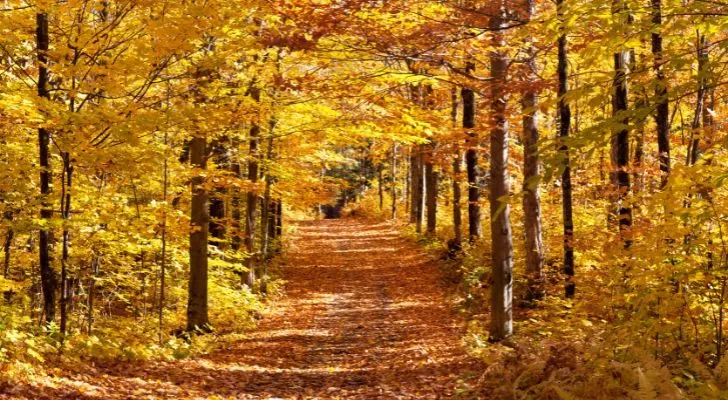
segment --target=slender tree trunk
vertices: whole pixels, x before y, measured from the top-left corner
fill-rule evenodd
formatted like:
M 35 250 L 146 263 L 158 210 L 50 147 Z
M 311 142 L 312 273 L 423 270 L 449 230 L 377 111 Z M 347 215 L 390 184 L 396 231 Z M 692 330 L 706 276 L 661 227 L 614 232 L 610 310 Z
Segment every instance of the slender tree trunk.
M 574 238 L 573 208 L 572 195 L 570 154 L 568 142 L 571 120 L 571 112 L 569 103 L 565 97 L 568 91 L 568 58 L 567 51 L 568 39 L 565 30 L 563 7 L 563 0 L 557 0 L 557 10 L 561 24 L 561 34 L 558 40 L 558 92 L 559 136 L 561 144 L 560 149 L 563 158 L 564 167 L 562 175 L 562 205 L 564 242 L 564 273 L 566 276 L 565 295 L 568 299 L 575 295 L 576 286 L 573 278 L 575 274 L 575 263 L 573 242 Z
M 166 268 L 167 246 L 167 209 L 169 181 L 168 149 L 168 138 L 170 95 L 169 90 L 167 93 L 167 119 L 164 134 L 163 142 L 164 146 L 163 161 L 163 207 L 161 234 L 161 251 L 160 274 L 160 289 L 158 309 L 158 341 L 161 346 L 163 342 L 164 322 L 163 318 L 165 305 L 166 293 Z
M 527 88 L 523 94 L 521 101 L 523 116 L 524 176 L 523 198 L 526 257 L 526 270 L 528 285 L 526 297 L 527 301 L 537 300 L 543 297 L 543 276 L 544 248 L 542 240 L 541 210 L 539 184 L 540 173 L 538 141 L 539 137 L 537 108 L 538 102 L 538 94 L 535 88 L 538 77 L 535 49 L 529 39 L 527 45 L 529 58 L 526 64 L 527 72 Z M 534 13 L 534 0 L 527 0 L 527 7 L 530 21 Z
M 628 86 L 627 77 L 629 72 L 630 58 L 630 51 L 622 49 L 614 53 L 614 72 L 612 106 L 612 115 L 620 125 L 613 130 L 611 145 L 612 175 L 612 182 L 617 192 L 617 214 L 619 221 L 619 228 L 625 247 L 630 247 L 631 241 L 625 237 L 627 230 L 632 226 L 632 209 L 625 203 L 630 190 L 630 175 L 628 171 L 629 163 L 629 135 L 627 111 L 628 105 Z M 628 11 L 622 0 L 614 0 L 614 13 L 621 19 L 627 21 L 630 17 L 619 15 Z
M 95 292 L 95 284 L 98 274 L 100 259 L 95 253 L 92 257 L 90 268 L 89 291 L 88 298 L 87 311 L 87 315 L 88 327 L 87 332 L 90 337 L 93 331 L 94 302 Z
M 411 219 L 416 225 L 417 234 L 422 232 L 422 224 L 424 216 L 424 199 L 425 185 L 423 169 L 424 165 L 422 151 L 422 146 L 418 145 L 414 150 L 415 152 L 411 157 L 412 184 L 411 187 L 411 210 L 412 214 Z
M 692 124 L 691 139 L 688 146 L 687 165 L 692 165 L 696 163 L 699 158 L 701 153 L 700 146 L 700 131 L 703 115 L 707 111 L 705 105 L 707 89 L 707 80 L 709 55 L 707 50 L 706 41 L 706 36 L 698 32 L 697 50 L 698 68 L 698 74 L 697 81 L 698 87 L 694 115 Z
M 210 218 L 209 211 L 209 198 L 205 183 L 204 171 L 207 163 L 207 141 L 205 136 L 199 135 L 191 139 L 190 154 L 192 165 L 199 170 L 191 180 L 192 189 L 190 246 L 189 250 L 190 256 L 189 295 L 187 313 L 187 331 L 200 330 L 206 330 L 209 323 L 208 314 L 208 234 Z
M 231 249 L 236 252 L 239 251 L 242 245 L 243 241 L 241 237 L 241 222 L 242 218 L 241 207 L 241 189 L 233 187 L 232 191 L 231 202 L 231 224 L 233 233 L 231 239 Z M 233 145 L 236 150 L 233 156 L 234 158 L 231 163 L 231 172 L 234 177 L 239 179 L 243 177 L 239 151 L 239 142 Z
M 43 298 L 43 310 L 46 323 L 52 323 L 55 319 L 55 295 L 57 287 L 57 279 L 56 274 L 52 267 L 50 222 L 53 213 L 50 201 L 52 174 L 50 163 L 50 152 L 49 148 L 50 134 L 46 127 L 38 128 L 40 175 L 41 217 L 45 222 L 39 233 L 39 265 Z M 49 84 L 49 76 L 47 66 L 49 61 L 47 55 L 49 44 L 48 17 L 46 13 L 37 13 L 36 18 L 36 33 L 38 60 L 38 77 L 37 86 L 39 98 L 50 99 Z
M 633 174 L 634 180 L 634 192 L 637 193 L 641 192 L 644 188 L 645 183 L 644 180 L 644 159 L 645 155 L 644 150 L 644 144 L 646 118 L 639 117 L 635 123 L 635 140 L 634 142 L 635 148 L 633 161 L 634 165 L 634 170 Z M 635 103 L 635 109 L 639 110 L 645 108 L 646 104 L 644 96 L 640 95 Z
M 712 81 L 712 72 L 708 71 L 709 75 L 707 84 L 705 105 L 703 108 L 703 126 L 704 148 L 709 148 L 714 144 L 714 120 L 712 112 L 715 108 L 715 85 Z M 706 161 L 709 165 L 712 161 L 712 158 Z
M 391 186 L 390 190 L 391 196 L 391 219 L 395 220 L 397 212 L 397 194 L 396 190 L 397 184 L 397 149 L 398 147 L 395 141 L 392 146 L 391 155 L 391 172 L 390 170 L 391 178 Z
M 245 241 L 246 250 L 249 255 L 246 261 L 246 265 L 248 272 L 245 276 L 245 285 L 251 288 L 254 286 L 256 279 L 255 250 L 255 227 L 257 216 L 257 194 L 252 190 L 247 193 L 246 210 Z M 257 183 L 259 171 L 258 158 L 258 144 L 260 129 L 259 123 L 254 122 L 250 130 L 249 147 L 248 176 L 248 180 L 253 184 Z M 256 103 L 260 103 L 260 90 L 255 82 L 253 84 L 250 91 L 251 97 Z
M 62 336 L 66 335 L 68 315 L 67 317 L 69 292 L 67 272 L 70 255 L 69 252 L 69 243 L 70 237 L 69 228 L 67 225 L 71 217 L 71 195 L 73 167 L 71 161 L 69 152 L 63 152 L 62 156 L 64 173 L 62 177 L 62 199 L 61 206 L 62 218 L 64 222 L 62 247 L 61 270 L 61 282 L 60 311 L 61 316 L 60 325 L 60 332 Z
M 427 145 L 427 151 L 424 157 L 426 189 L 426 209 L 427 213 L 426 228 L 426 233 L 429 235 L 434 235 L 436 231 L 437 221 L 436 222 L 437 212 L 438 182 L 438 174 L 434 167 L 434 151 L 435 143 Z
M 657 136 L 659 159 L 661 175 L 661 188 L 664 188 L 667 183 L 671 169 L 670 144 L 669 102 L 667 82 L 663 67 L 665 60 L 663 52 L 662 23 L 662 0 L 651 0 L 652 24 L 651 44 L 654 61 L 653 67 L 655 75 L 656 84 L 655 89 L 655 100 L 656 106 L 655 119 L 657 131 Z
M 277 208 L 276 209 L 276 225 L 275 223 L 276 231 L 276 236 L 277 238 L 282 236 L 283 220 L 283 206 L 282 199 L 279 199 L 276 203 Z
M 417 191 L 416 186 L 416 180 L 415 176 L 417 169 L 417 157 L 415 148 L 410 148 L 409 167 L 409 180 L 410 184 L 408 186 L 409 195 L 408 200 L 410 216 L 410 223 L 416 223 L 417 219 L 416 194 Z
M 274 141 L 273 134 L 276 124 L 276 120 L 272 117 L 269 122 L 269 126 L 267 142 L 267 147 L 264 168 L 263 167 L 265 186 L 263 200 L 261 209 L 262 213 L 261 218 L 261 235 L 262 239 L 261 248 L 261 259 L 263 263 L 263 273 L 261 287 L 261 293 L 267 294 L 267 283 L 268 251 L 270 238 L 269 235 L 271 222 L 271 187 L 273 182 L 270 170 L 270 164 L 273 158 L 273 151 Z
M 513 254 L 510 218 L 510 206 L 507 198 L 510 194 L 510 186 L 508 169 L 509 141 L 508 123 L 506 111 L 508 99 L 505 86 L 507 79 L 508 60 L 504 48 L 506 44 L 502 32 L 505 22 L 506 9 L 502 0 L 497 14 L 491 17 L 490 26 L 495 33 L 493 39 L 493 49 L 490 55 L 491 79 L 491 103 L 492 127 L 490 144 L 491 148 L 491 163 L 490 167 L 491 183 L 490 200 L 492 247 L 492 273 L 493 285 L 491 289 L 491 315 L 490 336 L 491 340 L 498 341 L 512 335 L 512 262 Z
M 453 189 L 453 221 L 454 237 L 450 246 L 450 252 L 455 253 L 460 251 L 462 247 L 462 222 L 461 199 L 461 187 L 460 182 L 461 176 L 462 156 L 458 145 L 456 142 L 453 161 L 453 177 L 452 181 Z M 453 129 L 457 129 L 457 121 L 458 99 L 456 88 L 453 88 L 451 95 L 452 100 L 451 119 L 453 125 Z
M 383 166 L 381 162 L 378 165 L 377 169 L 378 179 L 378 201 L 379 199 L 378 207 L 380 212 L 383 211 L 384 207 L 384 196 L 383 173 Z
M 473 242 L 481 238 L 483 234 L 481 220 L 479 169 L 478 140 L 477 133 L 473 131 L 475 127 L 476 106 L 475 101 L 475 93 L 471 88 L 463 87 L 461 93 L 463 105 L 463 128 L 467 131 L 466 148 L 466 164 L 468 184 L 468 211 L 469 233 L 469 240 Z M 469 73 L 474 70 L 474 63 L 468 62 L 466 66 L 466 72 Z
M 406 165 L 404 194 L 403 198 L 405 206 L 405 214 L 410 216 L 410 223 L 413 223 L 414 221 L 410 207 L 410 198 L 412 175 L 412 159 L 411 152 L 411 146 L 403 158 L 403 164 Z
M 269 211 L 268 235 L 271 241 L 276 238 L 276 218 L 277 202 L 275 199 L 271 198 L 269 205 Z

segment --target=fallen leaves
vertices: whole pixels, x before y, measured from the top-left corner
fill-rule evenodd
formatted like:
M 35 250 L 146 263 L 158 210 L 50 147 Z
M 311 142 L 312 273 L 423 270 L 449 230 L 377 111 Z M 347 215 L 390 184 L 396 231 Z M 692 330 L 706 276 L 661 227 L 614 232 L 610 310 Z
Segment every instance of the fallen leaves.
M 176 361 L 150 361 L 124 362 L 90 369 L 81 374 L 64 373 L 21 387 L 15 387 L 10 398 L 154 399 L 159 398 L 195 399 L 308 399 L 385 398 L 436 399 L 453 397 L 462 376 L 482 370 L 481 364 L 467 355 L 461 344 L 464 325 L 452 311 L 440 282 L 438 266 L 417 247 L 399 238 L 391 226 L 351 220 L 328 220 L 300 223 L 295 252 L 291 254 L 283 273 L 287 282 L 287 297 L 273 303 L 259 327 L 241 340 L 201 358 Z

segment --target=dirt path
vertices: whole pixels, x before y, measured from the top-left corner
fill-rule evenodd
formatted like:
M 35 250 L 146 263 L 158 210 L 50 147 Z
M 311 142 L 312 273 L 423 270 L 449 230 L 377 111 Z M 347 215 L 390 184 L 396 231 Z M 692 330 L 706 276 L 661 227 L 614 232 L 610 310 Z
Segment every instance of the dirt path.
M 436 262 L 430 260 L 415 246 L 406 242 L 387 224 L 371 224 L 349 219 L 301 223 L 285 271 L 287 296 L 266 315 L 259 328 L 246 339 L 223 351 L 202 358 L 177 362 L 125 363 L 99 371 L 95 374 L 58 378 L 56 387 L 37 388 L 37 398 L 125 399 L 130 398 L 187 398 L 296 399 L 303 398 L 338 399 L 342 398 L 383 399 L 444 399 L 453 397 L 460 377 L 481 367 L 461 347 L 462 323 L 452 312 L 441 286 Z

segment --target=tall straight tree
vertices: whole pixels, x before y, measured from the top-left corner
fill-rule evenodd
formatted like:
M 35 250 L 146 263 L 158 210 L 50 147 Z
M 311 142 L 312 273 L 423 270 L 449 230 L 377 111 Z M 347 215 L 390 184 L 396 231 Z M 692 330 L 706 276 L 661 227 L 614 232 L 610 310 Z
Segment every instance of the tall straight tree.
M 51 241 L 50 220 L 53 214 L 52 206 L 49 198 L 52 193 L 52 175 L 50 163 L 50 133 L 47 127 L 41 126 L 38 130 L 41 208 L 40 215 L 44 223 L 39 232 L 39 263 L 43 300 L 43 314 L 47 323 L 55 321 L 55 297 L 57 286 L 57 278 L 52 266 L 51 251 Z M 38 68 L 37 91 L 40 98 L 50 100 L 48 62 L 49 39 L 48 18 L 47 13 L 41 12 L 36 15 L 36 39 Z
M 450 247 L 450 252 L 460 252 L 462 245 L 462 214 L 460 202 L 461 202 L 461 184 L 460 179 L 461 172 L 462 156 L 458 144 L 455 144 L 455 148 L 453 156 L 453 176 L 452 180 L 453 200 L 453 223 L 454 235 Z M 453 129 L 457 129 L 458 105 L 458 97 L 456 88 L 453 88 L 451 94 L 451 118 Z
M 651 0 L 652 25 L 651 42 L 651 48 L 653 56 L 653 67 L 655 75 L 655 119 L 657 131 L 657 136 L 658 148 L 661 176 L 661 187 L 666 186 L 669 176 L 671 167 L 670 148 L 669 135 L 670 137 L 669 110 L 669 103 L 667 81 L 665 74 L 663 65 L 665 61 L 663 50 L 662 23 L 662 0 Z
M 528 285 L 526 299 L 530 301 L 540 299 L 543 295 L 543 280 L 544 248 L 542 238 L 541 209 L 539 185 L 540 170 L 538 141 L 539 137 L 537 108 L 538 102 L 538 95 L 536 83 L 538 77 L 536 52 L 530 37 L 526 44 L 527 59 L 525 64 L 526 72 L 526 88 L 521 98 L 524 154 L 524 170 L 523 197 L 524 223 L 526 254 L 526 270 Z M 526 0 L 526 19 L 530 21 L 535 11 L 535 0 Z
M 704 115 L 707 114 L 706 99 L 708 91 L 708 87 L 707 80 L 709 55 L 707 45 L 706 36 L 699 31 L 697 33 L 698 38 L 696 43 L 698 67 L 696 99 L 690 137 L 691 138 L 688 146 L 687 165 L 692 165 L 696 163 L 700 156 L 700 135 L 699 131 L 702 125 L 704 119 Z
M 575 274 L 575 263 L 573 242 L 574 238 L 573 208 L 572 195 L 570 153 L 567 141 L 569 135 L 571 120 L 571 109 L 566 97 L 568 90 L 568 81 L 569 77 L 567 48 L 568 42 L 564 19 L 564 0 L 557 0 L 557 10 L 561 31 L 558 40 L 558 104 L 559 126 L 560 149 L 563 159 L 562 186 L 562 200 L 564 259 L 564 272 L 567 277 L 565 285 L 565 296 L 569 298 L 575 296 L 575 283 L 573 278 Z
M 379 162 L 377 166 L 378 194 L 378 209 L 380 212 L 383 211 L 384 205 L 384 182 L 383 184 L 384 176 L 384 166 L 383 162 Z
M 426 233 L 429 235 L 434 235 L 436 230 L 437 220 L 438 175 L 434 163 L 434 154 L 435 142 L 426 145 L 426 153 L 424 157 L 425 170 L 426 204 Z
M 198 170 L 191 180 L 192 193 L 191 204 L 191 223 L 189 252 L 190 256 L 189 295 L 187 313 L 187 331 L 205 330 L 209 323 L 208 310 L 208 237 L 210 217 L 209 212 L 209 195 L 205 185 L 205 172 L 207 161 L 207 139 L 205 133 L 200 132 L 195 135 L 190 144 L 190 159 L 193 166 Z
M 209 192 L 207 186 L 206 171 L 209 152 L 206 127 L 197 128 L 189 144 L 190 162 L 196 170 L 191 180 L 190 237 L 189 253 L 190 257 L 190 268 L 188 288 L 187 331 L 209 331 L 208 302 L 208 246 L 210 222 L 210 215 Z M 192 92 L 196 105 L 200 107 L 209 100 L 204 91 L 208 85 L 212 71 L 204 67 L 198 67 Z M 209 38 L 205 51 L 208 52 L 214 49 L 215 42 L 214 38 Z
M 629 157 L 629 119 L 627 115 L 628 101 L 628 77 L 631 52 L 621 45 L 614 54 L 614 77 L 612 85 L 612 114 L 615 121 L 611 141 L 612 183 L 617 192 L 617 213 L 620 233 L 623 237 L 625 247 L 629 247 L 631 243 L 629 239 L 624 237 L 625 231 L 629 229 L 632 224 L 632 209 L 625 203 L 630 190 L 630 175 L 628 171 Z M 623 0 L 614 0 L 613 5 L 613 14 L 619 21 L 621 26 L 628 26 L 631 20 L 627 6 Z
M 395 219 L 397 214 L 397 154 L 398 146 L 395 141 L 392 145 L 391 153 L 390 170 L 391 180 L 390 184 L 391 202 L 391 219 Z
M 507 112 L 508 95 L 506 90 L 508 67 L 508 61 L 505 48 L 506 44 L 503 33 L 506 25 L 507 11 L 504 1 L 500 1 L 490 20 L 490 28 L 493 33 L 493 48 L 490 53 L 491 93 L 490 104 L 492 129 L 490 142 L 491 160 L 490 171 L 491 179 L 490 198 L 492 250 L 492 272 L 490 337 L 494 342 L 504 339 L 512 334 L 512 264 L 513 254 L 510 218 L 510 206 L 507 198 L 510 193 L 510 187 L 508 167 L 509 139 Z
M 425 191 L 424 168 L 422 149 L 422 145 L 416 145 L 412 150 L 412 154 L 410 159 L 411 179 L 411 205 L 410 210 L 412 214 L 411 217 L 411 222 L 415 222 L 417 234 L 422 232 L 422 224 L 424 217 L 424 195 Z
M 474 91 L 471 87 L 463 86 L 461 93 L 463 108 L 463 127 L 466 131 L 467 137 L 466 164 L 468 184 L 468 206 L 469 240 L 472 242 L 482 237 L 480 198 L 478 147 L 478 142 L 477 135 L 473 130 L 475 126 L 476 108 Z M 468 62 L 465 69 L 465 73 L 472 73 L 475 68 L 473 62 Z
M 244 280 L 245 285 L 252 288 L 256 280 L 256 270 L 254 253 L 256 252 L 255 246 L 258 194 L 253 190 L 248 190 L 246 200 L 245 235 L 245 245 L 248 256 L 246 259 L 246 266 L 248 270 Z M 258 150 L 258 145 L 260 130 L 260 125 L 258 121 L 253 121 L 249 133 L 249 141 L 248 180 L 254 184 L 258 181 L 259 175 Z M 250 96 L 256 103 L 260 102 L 261 91 L 256 81 L 252 81 L 250 89 Z

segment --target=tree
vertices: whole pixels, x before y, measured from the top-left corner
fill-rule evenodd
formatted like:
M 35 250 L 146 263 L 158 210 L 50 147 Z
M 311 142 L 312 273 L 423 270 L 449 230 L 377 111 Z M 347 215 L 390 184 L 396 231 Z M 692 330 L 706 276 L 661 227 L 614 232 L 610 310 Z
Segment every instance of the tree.
M 391 149 L 390 170 L 390 175 L 391 183 L 390 181 L 391 209 L 391 219 L 395 219 L 397 215 L 397 156 L 398 146 L 396 142 L 394 142 Z
M 543 277 L 544 251 L 542 238 L 541 210 L 539 184 L 540 174 L 539 149 L 538 145 L 539 135 L 537 114 L 538 96 L 535 85 L 538 75 L 535 49 L 532 43 L 526 43 L 527 51 L 527 59 L 525 63 L 527 87 L 522 95 L 521 102 L 523 117 L 524 171 L 523 186 L 524 195 L 523 200 L 525 241 L 526 249 L 526 273 L 529 281 L 526 299 L 530 301 L 539 299 L 543 297 Z M 533 0 L 527 0 L 526 5 L 526 20 L 533 18 L 535 4 Z
M 244 282 L 248 287 L 253 288 L 256 280 L 256 276 L 255 253 L 257 252 L 255 245 L 258 194 L 253 190 L 248 190 L 246 197 L 245 238 L 245 245 L 248 256 L 246 259 L 246 267 L 248 270 Z M 258 156 L 258 145 L 260 130 L 259 122 L 255 119 L 252 123 L 249 133 L 248 172 L 247 176 L 249 181 L 254 184 L 258 181 L 259 169 Z M 254 102 L 259 103 L 261 93 L 257 83 L 254 79 L 249 89 L 249 93 Z
M 53 215 L 52 206 L 50 202 L 52 175 L 50 160 L 50 133 L 47 127 L 42 126 L 38 128 L 39 158 L 40 162 L 40 191 L 42 208 L 40 214 L 44 223 L 39 232 L 39 264 L 43 294 L 43 310 L 46 323 L 51 324 L 55 319 L 55 296 L 57 285 L 57 278 L 52 266 L 50 221 Z M 40 98 L 50 102 L 48 63 L 49 40 L 48 17 L 47 12 L 39 12 L 36 16 L 36 37 L 38 68 L 37 91 Z
M 612 114 L 615 121 L 611 139 L 612 183 L 617 193 L 617 214 L 619 221 L 620 235 L 626 235 L 626 231 L 632 226 L 632 209 L 626 204 L 630 189 L 630 175 L 628 171 L 629 157 L 629 119 L 627 114 L 628 106 L 628 84 L 627 79 L 629 71 L 631 51 L 621 48 L 614 53 L 614 72 L 612 102 Z M 625 24 L 629 24 L 630 16 L 626 4 L 620 0 L 615 0 L 613 4 L 613 12 L 616 17 Z M 625 246 L 629 247 L 631 242 L 628 238 L 622 236 Z
M 665 187 L 669 177 L 671 164 L 670 155 L 670 133 L 669 110 L 669 102 L 667 82 L 663 66 L 666 61 L 663 52 L 662 21 L 662 0 L 651 0 L 651 7 L 653 30 L 651 34 L 651 47 L 653 58 L 653 67 L 656 84 L 654 93 L 655 97 L 656 107 L 654 116 L 656 124 L 660 169 L 662 173 L 661 182 L 661 187 Z
M 571 166 L 568 142 L 571 120 L 571 111 L 566 96 L 569 89 L 568 84 L 569 75 L 568 70 L 568 59 L 567 50 L 568 40 L 564 25 L 564 5 L 563 0 L 557 0 L 557 11 L 560 24 L 560 34 L 558 40 L 558 64 L 557 68 L 558 80 L 558 103 L 560 151 L 563 159 L 563 169 L 561 182 L 562 194 L 563 239 L 564 247 L 564 272 L 567 277 L 565 288 L 565 294 L 567 298 L 575 296 L 575 283 L 573 279 L 575 272 L 574 247 L 574 231 L 571 174 Z
M 453 202 L 453 222 L 454 236 L 448 250 L 452 253 L 456 253 L 460 251 L 462 247 L 462 224 L 461 199 L 461 176 L 462 156 L 458 144 L 455 144 L 455 148 L 453 156 L 452 166 L 453 170 L 452 184 Z M 453 129 L 457 129 L 457 120 L 459 106 L 457 90 L 454 86 L 451 93 L 451 118 Z
M 476 107 L 475 100 L 475 93 L 471 88 L 463 87 L 461 93 L 463 108 L 463 128 L 467 130 L 466 149 L 466 164 L 468 184 L 468 206 L 469 240 L 472 242 L 482 237 L 481 213 L 480 208 L 480 193 L 479 176 L 478 153 L 477 149 L 478 143 L 477 135 L 473 130 L 475 126 Z M 474 70 L 474 65 L 470 62 L 466 66 L 465 70 L 468 74 Z
M 423 153 L 422 145 L 416 145 L 411 151 L 410 159 L 411 191 L 410 222 L 415 223 L 417 233 L 422 233 L 422 224 L 424 217 L 425 207 L 424 203 L 425 191 L 425 187 Z
M 426 232 L 429 235 L 434 235 L 437 224 L 437 209 L 438 187 L 439 180 L 437 171 L 435 171 L 435 157 L 434 153 L 435 143 L 431 143 L 427 147 L 424 157 L 425 173 L 427 223 Z
M 209 195 L 205 185 L 205 177 L 204 173 L 207 163 L 207 139 L 205 133 L 199 133 L 191 139 L 190 150 L 190 157 L 192 165 L 198 170 L 191 180 L 192 195 L 190 217 L 190 244 L 189 248 L 190 260 L 190 271 L 188 288 L 187 331 L 206 330 L 209 324 L 208 309 L 208 235 L 210 219 L 209 210 Z
M 490 167 L 491 183 L 490 199 L 492 250 L 492 270 L 493 284 L 491 290 L 491 313 L 490 336 L 491 340 L 498 341 L 506 338 L 512 334 L 512 271 L 513 251 L 509 201 L 510 183 L 508 167 L 509 143 L 509 134 L 506 110 L 508 98 L 506 87 L 509 61 L 504 48 L 506 44 L 502 31 L 506 24 L 506 8 L 504 2 L 499 2 L 490 22 L 490 28 L 493 32 L 493 50 L 490 56 L 491 79 L 490 106 L 492 122 L 490 146 L 491 146 L 491 163 Z

